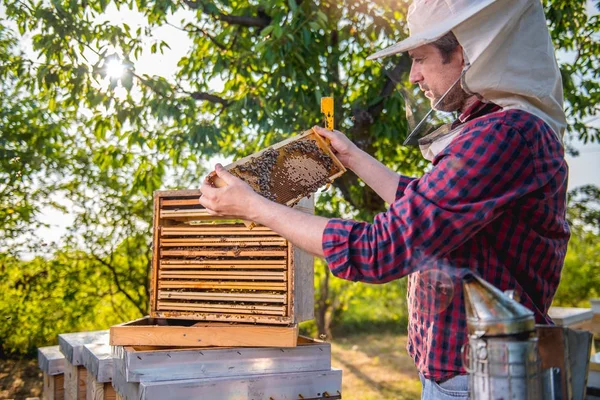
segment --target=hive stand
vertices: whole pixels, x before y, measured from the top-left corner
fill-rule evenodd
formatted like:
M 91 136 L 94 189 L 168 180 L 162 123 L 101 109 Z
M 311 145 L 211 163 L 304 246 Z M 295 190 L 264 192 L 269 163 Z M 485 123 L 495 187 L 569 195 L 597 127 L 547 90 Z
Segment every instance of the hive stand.
M 89 400 L 112 400 L 116 399 L 116 393 L 111 383 L 113 371 L 113 361 L 111 353 L 111 347 L 106 344 L 88 344 L 83 346 L 82 358 L 83 364 L 87 371 L 86 390 L 86 398 Z
M 108 344 L 109 338 L 108 331 L 93 331 L 91 332 L 83 332 L 62 334 L 58 334 L 60 351 L 64 354 L 65 358 L 64 381 L 64 392 L 65 400 L 86 399 L 86 394 L 87 369 L 83 366 L 82 354 L 83 352 L 83 346 L 87 344 Z
M 152 399 L 168 398 L 173 399 L 204 398 L 214 400 L 237 398 L 276 399 L 318 399 L 325 398 L 332 399 L 341 398 L 341 370 L 331 370 L 331 353 L 330 344 L 300 337 L 298 346 L 293 348 L 197 348 L 189 349 L 173 348 L 163 349 L 147 347 L 120 346 L 114 347 L 113 385 L 120 396 L 125 400 Z
M 55 346 L 51 346 L 38 348 L 38 364 L 43 373 L 43 390 L 42 399 L 47 400 L 64 400 L 64 370 L 65 358 L 63 354 L 61 353 L 58 345 Z
M 197 348 L 192 349 L 178 348 L 165 348 L 142 346 L 115 346 L 113 352 L 115 367 L 121 370 L 127 382 L 156 381 L 165 380 L 165 375 L 170 380 L 174 380 L 242 375 L 315 371 L 327 371 L 331 369 L 331 344 L 310 339 L 300 338 L 298 347 L 286 348 Z
M 587 399 L 592 400 L 600 400 L 600 352 L 593 354 L 590 360 L 587 388 Z M 594 336 L 595 340 L 600 340 L 600 299 L 591 299 L 592 310 L 593 314 L 591 328 L 591 330 Z
M 564 307 L 552 307 L 548 310 L 548 314 L 557 325 L 574 329 L 586 330 L 591 331 L 592 329 L 592 325 L 593 313 L 591 309 L 586 308 Z

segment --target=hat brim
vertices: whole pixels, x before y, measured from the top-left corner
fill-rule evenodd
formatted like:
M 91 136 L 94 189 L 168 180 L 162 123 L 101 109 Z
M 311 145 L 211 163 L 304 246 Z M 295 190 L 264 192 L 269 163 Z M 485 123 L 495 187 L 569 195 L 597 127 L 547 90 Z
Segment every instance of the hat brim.
M 437 40 L 449 32 L 453 29 L 498 0 L 485 0 L 461 13 L 447 19 L 441 24 L 428 30 L 409 37 L 395 44 L 377 52 L 367 57 L 367 60 L 372 60 L 408 51 L 433 42 Z

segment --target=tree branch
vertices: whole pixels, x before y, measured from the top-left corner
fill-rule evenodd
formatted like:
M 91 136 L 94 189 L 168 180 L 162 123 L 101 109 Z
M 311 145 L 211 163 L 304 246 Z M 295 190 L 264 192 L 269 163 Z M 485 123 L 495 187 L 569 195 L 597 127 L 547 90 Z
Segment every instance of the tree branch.
M 264 28 L 270 24 L 273 19 L 265 13 L 263 8 L 259 8 L 256 16 L 235 16 L 222 13 L 218 11 L 208 11 L 204 6 L 201 0 L 182 0 L 186 5 L 192 9 L 199 10 L 214 17 L 215 18 L 233 25 L 237 25 L 247 27 L 253 27 Z
M 218 41 L 204 29 L 197 27 L 193 29 L 186 29 L 175 25 L 169 22 L 166 24 L 184 32 L 193 33 L 200 33 L 204 35 L 206 37 L 216 46 L 220 49 L 223 50 L 227 50 L 227 47 Z
M 207 101 L 220 104 L 226 107 L 230 105 L 231 101 L 221 98 L 221 97 L 204 92 L 191 92 L 193 93 L 185 92 L 188 93 L 193 99 L 198 100 L 200 100 Z
M 385 99 L 393 93 L 402 73 L 408 71 L 410 67 L 410 61 L 407 56 L 402 56 L 399 62 L 387 77 L 378 97 L 382 99 L 366 108 L 367 109 L 356 107 L 352 110 L 354 124 L 349 131 L 349 135 L 358 146 L 371 155 L 374 151 L 373 142 L 373 138 L 370 134 L 370 128 L 380 116 L 383 110 Z M 365 209 L 373 212 L 382 211 L 385 209 L 383 200 L 369 187 L 365 187 L 361 199 L 353 198 L 350 188 L 358 183 L 358 177 L 354 174 L 345 174 L 334 181 L 334 186 L 338 188 L 354 208 L 361 209 Z
M 113 276 L 113 280 L 119 292 L 123 293 L 128 300 L 137 308 L 141 315 L 145 315 L 146 313 L 145 311 L 131 295 L 123 289 L 120 283 L 119 277 L 114 266 L 107 262 L 97 255 L 92 253 L 93 258 L 109 269 Z

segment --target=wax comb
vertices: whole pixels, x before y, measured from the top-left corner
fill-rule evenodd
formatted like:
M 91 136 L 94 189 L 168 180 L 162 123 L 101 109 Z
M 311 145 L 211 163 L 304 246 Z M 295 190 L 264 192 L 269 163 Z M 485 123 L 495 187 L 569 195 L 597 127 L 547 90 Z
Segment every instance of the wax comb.
M 290 206 L 294 205 L 301 199 L 315 192 L 321 187 L 331 183 L 335 179 L 343 174 L 347 170 L 337 158 L 330 147 L 320 135 L 313 128 L 299 135 L 283 141 L 237 161 L 225 167 L 231 173 L 248 183 L 256 192 L 273 201 Z M 227 185 L 213 172 L 208 176 L 215 186 L 220 187 Z

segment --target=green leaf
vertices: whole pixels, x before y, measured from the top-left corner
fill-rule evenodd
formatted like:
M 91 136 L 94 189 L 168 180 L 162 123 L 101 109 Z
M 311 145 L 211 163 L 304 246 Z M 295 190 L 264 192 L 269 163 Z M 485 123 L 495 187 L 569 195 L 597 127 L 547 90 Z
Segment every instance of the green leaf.
M 269 25 L 262 30 L 260 35 L 263 37 L 265 37 L 269 35 L 273 30 L 276 27 L 273 25 Z

